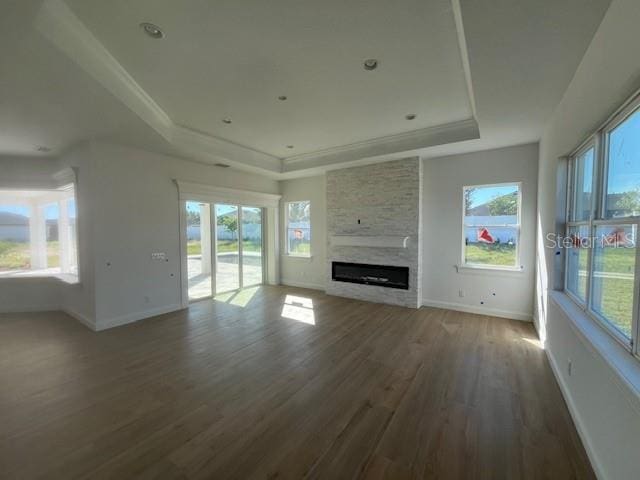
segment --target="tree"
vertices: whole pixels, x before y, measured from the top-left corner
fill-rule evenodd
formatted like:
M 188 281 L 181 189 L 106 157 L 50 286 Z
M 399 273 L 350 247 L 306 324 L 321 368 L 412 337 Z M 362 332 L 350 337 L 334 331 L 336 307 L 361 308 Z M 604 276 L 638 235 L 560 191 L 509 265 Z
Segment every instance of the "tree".
M 292 222 L 302 222 L 309 221 L 309 208 L 310 204 L 307 202 L 294 202 L 289 204 L 289 220 Z
M 187 210 L 187 225 L 199 225 L 200 223 L 200 216 L 199 212 L 191 210 Z
M 497 197 L 493 199 L 489 202 L 487 204 L 491 216 L 508 215 L 517 215 L 517 195 L 515 192 L 513 193 Z
M 236 216 L 226 215 L 220 215 L 217 220 L 217 225 L 225 227 L 233 235 L 231 236 L 235 237 L 235 233 L 238 229 L 238 224 Z
M 473 201 L 473 194 L 475 193 L 476 189 L 477 188 L 468 188 L 464 190 L 465 215 L 472 207 Z
M 617 203 L 617 208 L 615 209 L 624 210 L 628 214 L 634 216 L 638 215 L 640 212 L 640 189 L 634 189 L 636 190 L 624 192 L 621 196 Z

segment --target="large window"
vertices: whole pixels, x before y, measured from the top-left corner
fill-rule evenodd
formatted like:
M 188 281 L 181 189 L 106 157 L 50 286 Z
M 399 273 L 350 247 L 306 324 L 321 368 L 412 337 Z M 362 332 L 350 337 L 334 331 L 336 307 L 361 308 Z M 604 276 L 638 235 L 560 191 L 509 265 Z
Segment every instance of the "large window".
M 77 237 L 75 196 L 73 184 L 56 190 L 0 190 L 0 278 L 28 276 L 56 276 L 71 280 L 77 278 L 78 269 L 77 258 Z
M 569 167 L 567 229 L 564 245 L 567 249 L 565 275 L 565 289 L 578 304 L 609 332 L 637 355 L 638 319 L 638 265 L 636 261 L 638 226 L 640 222 L 640 101 L 635 101 L 620 112 L 570 157 Z
M 463 265 L 474 267 L 480 267 L 498 269 L 519 269 L 520 265 L 519 261 L 520 211 L 521 196 L 519 183 L 472 186 L 463 187 L 464 212 L 463 221 L 463 248 L 462 255 Z
M 311 255 L 311 240 L 310 201 L 297 201 L 293 202 L 289 202 L 285 204 L 286 225 L 287 249 L 287 254 L 295 256 L 305 256 L 307 257 Z

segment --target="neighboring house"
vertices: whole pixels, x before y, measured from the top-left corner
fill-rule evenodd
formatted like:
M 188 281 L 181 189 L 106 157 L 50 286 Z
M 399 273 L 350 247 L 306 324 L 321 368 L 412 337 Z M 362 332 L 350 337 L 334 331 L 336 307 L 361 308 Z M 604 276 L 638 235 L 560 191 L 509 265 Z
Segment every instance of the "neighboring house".
M 29 218 L 25 216 L 7 212 L 0 212 L 0 241 L 8 241 L 24 243 L 29 241 Z

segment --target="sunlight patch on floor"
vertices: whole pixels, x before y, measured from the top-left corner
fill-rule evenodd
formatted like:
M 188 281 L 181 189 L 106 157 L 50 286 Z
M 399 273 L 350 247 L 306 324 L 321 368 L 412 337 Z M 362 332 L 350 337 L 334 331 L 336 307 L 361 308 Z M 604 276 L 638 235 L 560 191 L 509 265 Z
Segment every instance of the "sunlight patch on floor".
M 522 341 L 523 340 L 536 347 L 540 349 L 544 349 L 544 346 L 540 340 L 533 338 L 528 338 L 522 337 Z
M 283 307 L 281 314 L 282 317 L 308 324 L 315 325 L 315 317 L 313 309 L 313 302 L 311 298 L 295 296 L 293 295 L 287 295 Z
M 235 306 L 244 307 L 248 305 L 259 289 L 258 285 L 255 287 L 247 288 L 237 291 L 228 292 L 219 294 L 214 297 L 216 301 L 224 302 Z

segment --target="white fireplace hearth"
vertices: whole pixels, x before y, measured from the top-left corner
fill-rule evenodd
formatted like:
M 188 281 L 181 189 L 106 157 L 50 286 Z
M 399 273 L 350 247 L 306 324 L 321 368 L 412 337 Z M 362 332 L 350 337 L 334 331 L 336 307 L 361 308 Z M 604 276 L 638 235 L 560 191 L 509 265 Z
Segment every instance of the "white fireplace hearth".
M 330 245 L 336 247 L 346 246 L 382 248 L 407 248 L 410 237 L 408 236 L 382 236 L 360 235 L 334 235 L 330 237 Z

